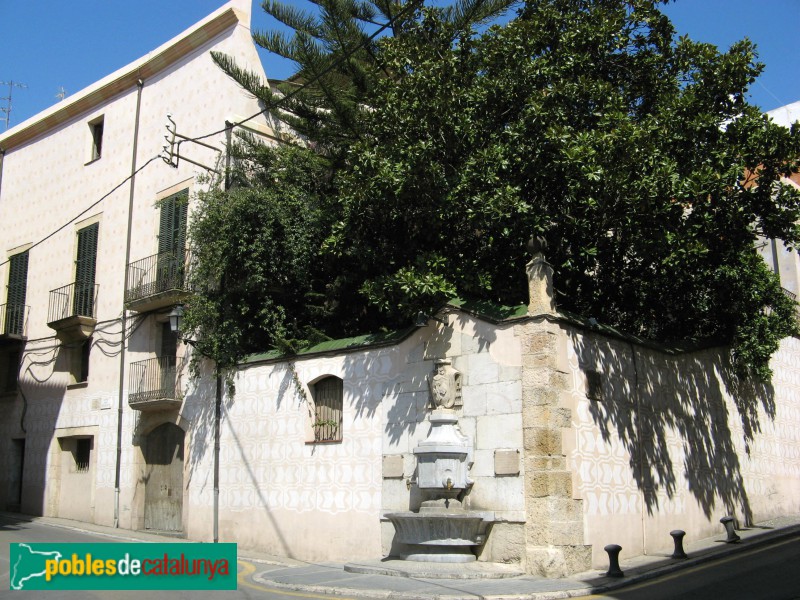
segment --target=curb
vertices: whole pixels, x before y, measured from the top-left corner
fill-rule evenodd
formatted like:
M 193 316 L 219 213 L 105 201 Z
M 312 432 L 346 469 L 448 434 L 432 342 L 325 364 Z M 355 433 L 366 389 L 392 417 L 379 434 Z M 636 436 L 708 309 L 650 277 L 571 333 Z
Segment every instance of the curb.
M 665 575 L 713 561 L 736 553 L 741 550 L 755 549 L 780 540 L 800 534 L 800 524 L 752 535 L 732 544 L 720 541 L 724 546 L 695 550 L 696 556 L 633 573 L 633 569 L 643 569 L 647 567 L 627 567 L 631 574 L 621 579 L 610 580 L 599 585 L 583 585 L 563 590 L 525 592 L 521 593 L 475 594 L 447 594 L 425 595 L 430 600 L 521 600 L 557 600 L 590 595 L 602 594 Z M 335 596 L 363 598 L 379 598 L 413 600 L 419 600 L 419 593 L 378 589 L 350 588 L 333 584 L 327 585 L 315 585 L 279 582 L 269 579 L 268 573 L 252 575 L 255 581 L 274 588 Z M 602 579 L 604 574 L 593 571 L 591 576 Z M 505 579 L 500 581 L 513 581 L 513 579 Z

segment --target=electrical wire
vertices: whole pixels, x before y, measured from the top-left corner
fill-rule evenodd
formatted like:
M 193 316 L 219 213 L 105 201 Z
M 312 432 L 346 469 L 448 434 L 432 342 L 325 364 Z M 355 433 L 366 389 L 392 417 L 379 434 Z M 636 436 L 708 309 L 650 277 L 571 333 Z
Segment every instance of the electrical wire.
M 128 176 L 107 193 L 98 200 L 93 203 L 77 215 L 35 243 L 28 247 L 29 250 L 40 245 L 64 229 L 91 210 L 115 192 L 136 175 L 153 162 L 161 158 L 158 154 L 150 159 L 134 172 Z M 10 258 L 0 262 L 0 267 L 10 262 Z

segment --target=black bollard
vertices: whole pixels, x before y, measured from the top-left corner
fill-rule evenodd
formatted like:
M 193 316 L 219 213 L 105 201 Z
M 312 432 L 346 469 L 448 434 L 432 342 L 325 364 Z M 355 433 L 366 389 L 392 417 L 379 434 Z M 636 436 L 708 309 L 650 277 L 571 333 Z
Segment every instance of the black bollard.
M 720 523 L 724 525 L 727 535 L 726 543 L 734 543 L 740 541 L 741 538 L 735 533 L 734 526 L 734 520 L 732 516 L 727 516 L 720 519 Z
M 683 548 L 683 539 L 685 535 L 685 531 L 681 530 L 674 530 L 670 532 L 670 534 L 674 541 L 674 551 L 670 558 L 677 559 L 684 559 L 688 557 Z
M 621 546 L 615 544 L 611 544 L 604 547 L 604 550 L 609 554 L 609 569 L 606 574 L 607 577 L 624 577 L 624 574 L 621 570 L 619 564 L 619 555 L 621 551 Z

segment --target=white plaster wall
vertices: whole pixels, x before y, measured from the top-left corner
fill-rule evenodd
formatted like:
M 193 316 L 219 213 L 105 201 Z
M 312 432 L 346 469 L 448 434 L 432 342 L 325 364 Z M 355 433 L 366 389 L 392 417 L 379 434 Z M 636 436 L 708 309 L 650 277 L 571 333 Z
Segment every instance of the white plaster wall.
M 517 523 L 524 521 L 523 475 L 500 477 L 494 475 L 494 451 L 499 448 L 522 451 L 520 368 L 519 344 L 511 327 L 496 327 L 464 315 L 449 315 L 451 327 L 423 327 L 397 345 L 326 356 L 298 357 L 294 364 L 302 394 L 287 363 L 258 363 L 244 366 L 235 378 L 235 395 L 225 397 L 221 432 L 220 471 L 220 533 L 222 541 L 235 541 L 245 547 L 306 560 L 336 560 L 373 559 L 383 555 L 381 514 L 391 510 L 407 510 L 413 500 L 404 480 L 414 474 L 413 448 L 428 435 L 428 375 L 434 371 L 434 359 L 447 356 L 463 374 L 464 405 L 460 412 L 462 430 L 475 442 L 475 462 L 470 473 L 475 483 L 469 498 L 469 508 L 495 511 L 499 520 Z M 188 537 L 209 540 L 211 535 L 213 464 L 213 388 L 207 380 L 198 390 L 190 387 L 181 414 L 191 425 L 192 439 L 187 456 Z M 342 378 L 344 385 L 343 440 L 339 443 L 307 443 L 311 416 L 307 399 L 311 383 L 328 374 Z M 402 454 L 405 463 L 404 478 L 383 479 L 383 456 Z
M 572 380 L 571 401 L 574 405 L 572 428 L 565 433 L 576 496 L 583 499 L 586 543 L 593 544 L 594 563 L 598 567 L 608 563 L 603 548 L 608 543 L 621 544 L 625 556 L 672 551 L 671 529 L 684 529 L 688 540 L 724 533 L 719 518 L 731 514 L 743 524 L 800 511 L 800 340 L 787 338 L 771 362 L 775 373 L 771 387 L 755 390 L 741 387 L 727 374 L 724 350 L 708 350 L 674 357 L 597 335 L 566 330 L 568 359 Z M 586 398 L 585 369 L 599 370 L 603 378 L 603 400 L 598 402 Z M 636 364 L 631 360 L 632 351 L 636 352 Z
M 385 383 L 395 377 L 402 364 L 397 347 L 338 355 L 300 358 L 293 364 L 304 393 L 300 394 L 289 363 L 262 363 L 243 367 L 235 378 L 235 395 L 226 397 L 221 433 L 220 470 L 220 529 L 225 541 L 235 541 L 244 547 L 307 560 L 347 560 L 378 557 L 380 551 L 379 518 L 381 487 L 381 402 Z M 189 527 L 197 538 L 208 536 L 212 504 L 212 457 L 213 394 L 192 393 L 187 397 L 183 413 L 191 421 L 195 435 L 187 461 L 191 463 L 188 497 L 193 509 Z M 342 379 L 344 408 L 341 443 L 309 443 L 307 432 L 312 419 L 308 404 L 309 384 L 328 374 Z

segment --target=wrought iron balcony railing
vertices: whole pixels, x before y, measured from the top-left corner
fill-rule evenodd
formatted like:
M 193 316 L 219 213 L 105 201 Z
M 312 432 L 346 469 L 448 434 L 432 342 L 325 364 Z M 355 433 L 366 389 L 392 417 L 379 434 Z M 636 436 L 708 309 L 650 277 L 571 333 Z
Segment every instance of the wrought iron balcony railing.
M 9 303 L 0 306 L 0 336 L 7 335 L 5 336 L 25 337 L 27 333 L 27 318 L 30 307 L 19 304 Z
M 178 393 L 176 359 L 173 355 L 164 357 L 153 358 L 131 363 L 129 377 L 129 388 L 128 403 L 133 408 L 143 410 L 154 408 L 164 409 L 180 403 L 180 397 Z
M 189 254 L 187 250 L 179 253 L 164 252 L 139 260 L 128 265 L 128 288 L 125 295 L 125 303 L 131 304 L 170 292 L 180 292 L 186 290 L 186 277 Z
M 85 317 L 95 319 L 96 302 L 99 284 L 77 281 L 71 284 L 50 291 L 48 314 L 48 324 L 72 317 Z

